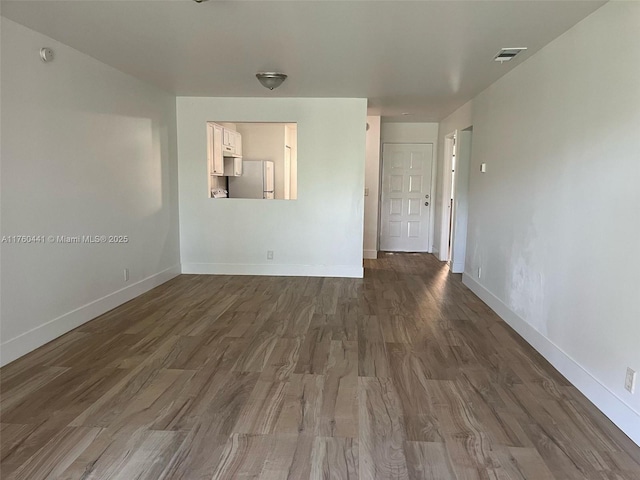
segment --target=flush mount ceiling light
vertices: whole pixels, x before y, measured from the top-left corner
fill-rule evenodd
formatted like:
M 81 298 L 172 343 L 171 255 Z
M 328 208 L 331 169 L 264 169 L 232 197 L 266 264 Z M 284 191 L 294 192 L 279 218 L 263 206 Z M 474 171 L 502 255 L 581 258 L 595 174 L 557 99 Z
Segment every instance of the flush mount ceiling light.
M 272 90 L 280 86 L 284 82 L 288 75 L 282 73 L 274 72 L 260 72 L 256 74 L 257 78 L 262 85 L 270 90 Z
M 527 47 L 513 47 L 511 48 L 502 48 L 494 58 L 494 61 L 498 62 L 503 63 L 512 59 L 517 55 L 523 51 L 527 50 Z

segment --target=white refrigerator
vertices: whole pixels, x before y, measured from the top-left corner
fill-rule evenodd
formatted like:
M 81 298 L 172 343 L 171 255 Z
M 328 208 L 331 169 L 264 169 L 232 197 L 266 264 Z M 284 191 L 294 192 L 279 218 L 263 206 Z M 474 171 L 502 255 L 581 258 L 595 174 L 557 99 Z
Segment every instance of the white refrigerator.
M 274 199 L 274 161 L 243 160 L 242 176 L 237 176 L 229 177 L 228 186 L 228 192 L 229 198 L 253 198 Z

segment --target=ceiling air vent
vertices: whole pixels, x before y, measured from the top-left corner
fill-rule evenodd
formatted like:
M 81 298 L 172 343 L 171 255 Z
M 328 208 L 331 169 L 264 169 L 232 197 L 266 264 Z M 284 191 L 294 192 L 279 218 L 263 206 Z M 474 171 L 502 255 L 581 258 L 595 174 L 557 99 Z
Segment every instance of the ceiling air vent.
M 495 61 L 502 63 L 506 61 L 510 61 L 512 59 L 521 52 L 528 49 L 525 47 L 516 47 L 514 48 L 502 48 L 494 58 L 494 62 Z

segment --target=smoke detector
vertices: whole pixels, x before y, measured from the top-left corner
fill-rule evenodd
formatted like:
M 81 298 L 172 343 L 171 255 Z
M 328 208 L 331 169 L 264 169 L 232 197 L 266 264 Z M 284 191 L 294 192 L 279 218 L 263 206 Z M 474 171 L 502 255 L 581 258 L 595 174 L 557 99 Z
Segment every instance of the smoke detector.
M 527 47 L 513 47 L 511 48 L 502 48 L 494 58 L 494 61 L 498 62 L 503 63 L 512 59 L 517 55 L 523 51 L 527 50 Z
M 46 63 L 52 61 L 54 57 L 54 53 L 52 49 L 47 47 L 44 47 L 40 49 L 40 57 L 42 61 Z

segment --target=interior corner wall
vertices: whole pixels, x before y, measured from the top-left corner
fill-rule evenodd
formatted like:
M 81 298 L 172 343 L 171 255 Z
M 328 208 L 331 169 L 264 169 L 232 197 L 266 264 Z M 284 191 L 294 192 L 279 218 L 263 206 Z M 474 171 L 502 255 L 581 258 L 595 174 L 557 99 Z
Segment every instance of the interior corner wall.
M 381 149 L 380 138 L 380 116 L 367 116 L 366 149 L 365 184 L 365 188 L 368 195 L 365 196 L 364 213 L 364 234 L 363 257 L 371 259 L 377 258 L 378 242 L 379 204 L 380 162 L 380 153 Z
M 634 441 L 640 445 L 640 387 L 632 394 L 624 389 L 627 366 L 640 372 L 640 284 L 637 276 L 640 269 L 640 160 L 640 41 L 640 2 L 609 2 L 497 81 L 473 100 L 473 137 L 467 253 L 464 282 L 508 322 Z M 480 173 L 479 164 L 487 163 L 487 173 Z
M 444 176 L 444 160 L 446 152 L 446 143 L 445 138 L 457 130 L 462 130 L 472 125 L 472 116 L 473 100 L 466 103 L 440 122 L 438 132 L 438 144 L 436 162 L 437 177 L 436 182 L 434 226 L 434 253 L 441 261 L 447 261 L 448 243 L 448 236 L 443 238 L 443 234 L 446 234 L 449 227 L 449 213 L 448 209 L 444 212 L 443 206 L 449 203 L 446 199 L 447 196 L 450 200 L 450 187 L 446 188 L 443 182 Z
M 181 253 L 183 273 L 197 273 L 363 277 L 362 259 L 364 203 L 366 99 L 249 98 L 177 97 Z M 206 122 L 219 118 L 233 119 L 238 122 L 268 122 L 297 123 L 298 200 L 210 199 L 207 195 Z M 267 260 L 267 251 L 274 251 L 274 260 Z
M 177 163 L 175 127 L 175 98 L 56 41 L 1 17 L 1 119 L 2 127 L 1 216 L 2 254 L 0 325 L 1 347 L 0 362 L 5 364 L 178 274 L 179 262 Z M 56 57 L 49 63 L 42 62 L 38 53 L 43 44 L 53 49 Z M 106 236 L 106 243 L 86 243 L 82 236 Z M 127 236 L 127 243 L 109 243 L 109 236 Z M 129 269 L 129 281 L 124 280 L 124 268 Z M 61 237 L 69 237 L 73 243 L 64 243 Z
M 431 122 L 386 122 L 382 116 L 381 131 L 381 144 L 388 143 L 418 143 L 433 144 L 433 156 L 438 150 L 438 141 L 439 124 Z M 432 253 L 434 248 L 436 237 L 434 236 L 435 232 L 435 220 L 437 207 L 432 203 L 430 221 L 428 247 L 428 252 Z M 438 173 L 437 166 L 437 158 L 432 158 L 432 183 L 431 187 L 432 197 L 437 195 L 437 189 L 436 182 Z

